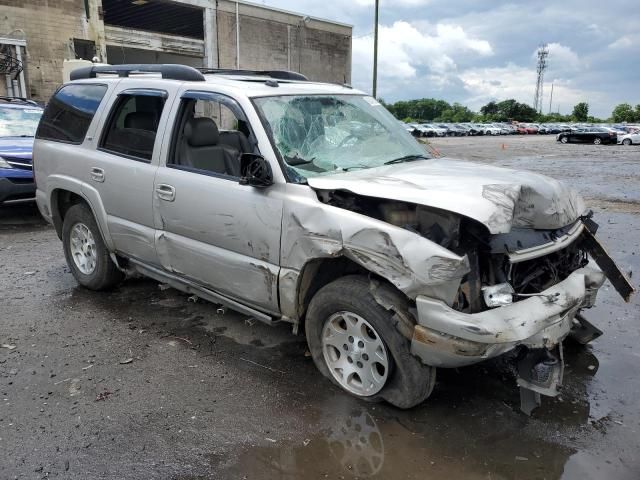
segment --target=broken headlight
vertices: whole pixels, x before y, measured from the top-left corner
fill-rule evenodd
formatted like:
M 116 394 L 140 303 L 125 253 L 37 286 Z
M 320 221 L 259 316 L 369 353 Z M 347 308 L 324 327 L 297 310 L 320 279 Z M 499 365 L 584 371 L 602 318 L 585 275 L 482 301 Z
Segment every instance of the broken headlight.
M 490 308 L 513 304 L 513 297 L 515 292 L 512 286 L 508 282 L 495 285 L 482 287 L 482 291 L 485 303 Z

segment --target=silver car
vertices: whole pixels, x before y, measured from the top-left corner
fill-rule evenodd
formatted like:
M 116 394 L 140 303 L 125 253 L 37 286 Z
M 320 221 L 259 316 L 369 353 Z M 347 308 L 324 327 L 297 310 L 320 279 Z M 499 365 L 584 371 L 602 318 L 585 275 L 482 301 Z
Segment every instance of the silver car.
M 431 156 L 376 99 L 348 87 L 311 82 L 294 72 L 199 71 L 180 65 L 93 66 L 72 72 L 72 81 L 59 89 L 48 104 L 37 132 L 34 154 L 38 209 L 55 226 L 71 271 L 80 284 L 95 291 L 113 288 L 129 275 L 144 275 L 268 323 L 289 322 L 295 334 L 303 328 L 316 366 L 331 381 L 354 396 L 409 408 L 425 400 L 434 388 L 436 368 L 461 367 L 517 350 L 522 406 L 527 413 L 539 403 L 539 394 L 556 395 L 562 376 L 562 342 L 570 335 L 584 344 L 602 333 L 584 318 L 606 276 L 627 300 L 633 289 L 594 236 L 597 227 L 579 195 L 569 187 L 544 176 Z

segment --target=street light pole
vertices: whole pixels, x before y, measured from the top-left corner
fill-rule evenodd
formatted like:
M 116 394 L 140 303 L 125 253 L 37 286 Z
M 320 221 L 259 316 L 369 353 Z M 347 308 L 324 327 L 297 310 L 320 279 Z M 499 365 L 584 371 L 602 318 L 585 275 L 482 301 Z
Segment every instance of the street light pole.
M 374 48 L 373 71 L 373 79 L 372 95 L 375 99 L 377 95 L 377 68 L 378 46 L 378 29 L 379 7 L 379 0 L 375 0 L 375 14 L 374 37 Z

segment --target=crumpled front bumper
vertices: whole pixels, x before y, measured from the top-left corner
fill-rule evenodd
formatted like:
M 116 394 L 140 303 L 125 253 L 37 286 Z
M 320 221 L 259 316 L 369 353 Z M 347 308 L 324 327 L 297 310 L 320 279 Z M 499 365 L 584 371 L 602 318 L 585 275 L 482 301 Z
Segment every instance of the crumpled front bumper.
M 418 322 L 414 329 L 410 351 L 428 365 L 439 367 L 457 367 L 471 364 L 500 355 L 519 345 L 524 345 L 531 348 L 552 348 L 570 333 L 574 317 L 581 308 L 588 308 L 594 304 L 597 291 L 605 281 L 605 274 L 588 266 L 577 270 L 564 280 L 535 296 L 504 306 L 473 314 L 467 314 L 454 310 L 441 301 L 418 295 L 416 301 Z

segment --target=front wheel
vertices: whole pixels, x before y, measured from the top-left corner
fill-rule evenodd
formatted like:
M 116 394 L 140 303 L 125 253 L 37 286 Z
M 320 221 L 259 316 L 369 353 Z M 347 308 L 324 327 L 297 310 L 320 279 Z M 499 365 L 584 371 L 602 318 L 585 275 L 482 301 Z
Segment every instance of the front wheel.
M 362 276 L 353 275 L 340 278 L 319 290 L 310 303 L 305 324 L 307 341 L 315 364 L 320 371 L 335 384 L 356 397 L 372 401 L 385 400 L 398 408 L 410 408 L 424 401 L 432 392 L 435 382 L 435 368 L 424 365 L 410 353 L 411 337 L 414 325 L 408 313 L 408 302 L 401 294 L 389 286 Z M 376 299 L 384 298 L 384 302 L 379 303 Z
M 568 143 L 568 139 L 565 135 L 564 137 L 561 137 L 560 142 L 564 144 Z
M 596 137 L 595 139 L 594 137 L 593 144 L 596 145 L 600 145 L 602 143 L 602 139 L 598 137 Z
M 109 252 L 105 245 L 93 214 L 86 204 L 80 203 L 69 208 L 64 218 L 62 233 L 63 247 L 67 263 L 73 275 L 80 285 L 93 290 L 105 290 L 113 287 L 121 281 L 124 276 L 111 259 Z

